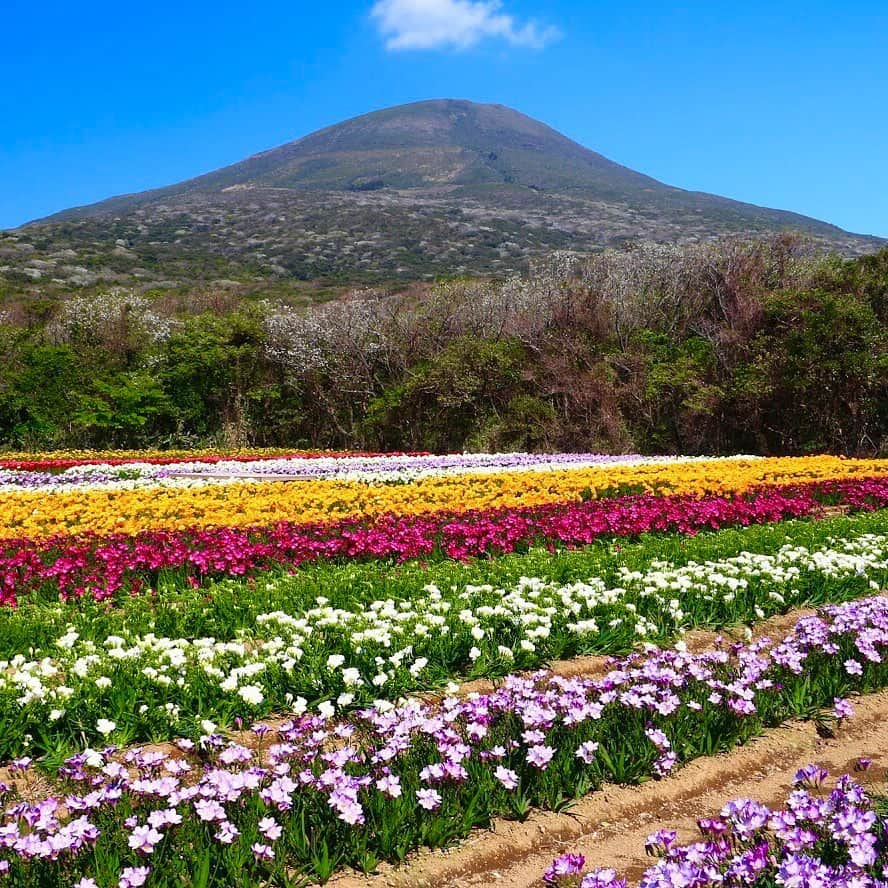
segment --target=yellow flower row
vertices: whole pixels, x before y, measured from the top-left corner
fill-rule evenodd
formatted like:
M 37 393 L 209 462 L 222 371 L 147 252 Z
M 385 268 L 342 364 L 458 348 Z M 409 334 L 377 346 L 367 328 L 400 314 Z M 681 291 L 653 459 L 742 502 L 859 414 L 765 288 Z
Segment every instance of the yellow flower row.
M 760 484 L 787 484 L 888 474 L 888 460 L 850 460 L 822 455 L 808 458 L 771 458 L 760 460 L 714 460 L 667 464 L 615 465 L 545 472 L 505 471 L 501 473 L 427 477 L 397 485 L 338 480 L 308 480 L 272 483 L 234 483 L 189 487 L 75 490 L 43 494 L 38 491 L 0 493 L 0 536 L 30 537 L 87 532 L 132 534 L 149 529 L 178 529 L 261 524 L 283 521 L 306 523 L 385 513 L 418 514 L 442 510 L 462 510 L 539 505 L 591 496 L 611 495 L 627 489 L 666 493 L 699 495 L 741 492 Z

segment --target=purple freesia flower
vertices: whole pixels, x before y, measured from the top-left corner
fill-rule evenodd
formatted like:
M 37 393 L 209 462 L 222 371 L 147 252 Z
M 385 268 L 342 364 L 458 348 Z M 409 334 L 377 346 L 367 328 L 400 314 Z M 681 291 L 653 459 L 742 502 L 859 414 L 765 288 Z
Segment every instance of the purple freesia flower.
M 527 757 L 517 769 L 530 794 L 564 776 L 549 765 L 562 747 L 564 770 L 581 769 L 576 752 L 584 748 L 607 778 L 606 756 L 589 740 L 577 747 L 577 736 L 607 738 L 609 756 L 623 731 L 639 749 L 656 750 L 655 769 L 673 755 L 669 737 L 683 750 L 683 723 L 714 717 L 719 726 L 743 735 L 742 717 L 721 703 L 714 713 L 706 699 L 712 692 L 758 705 L 822 664 L 831 664 L 851 693 L 859 689 L 834 652 L 860 649 L 875 657 L 888 652 L 888 597 L 877 596 L 827 608 L 801 620 L 781 641 L 761 640 L 698 653 L 652 648 L 612 662 L 608 673 L 593 678 L 563 677 L 544 672 L 508 676 L 489 692 L 437 701 L 411 700 L 359 709 L 336 721 L 302 710 L 271 730 L 261 748 L 249 749 L 211 733 L 213 741 L 191 750 L 175 743 L 170 753 L 141 749 L 84 753 L 67 759 L 60 773 L 65 793 L 35 800 L 8 799 L 0 820 L 0 845 L 17 879 L 27 884 L 34 860 L 50 874 L 72 872 L 88 878 L 91 857 L 125 838 L 142 855 L 164 838 L 174 848 L 187 834 L 180 824 L 211 823 L 220 843 L 233 836 L 227 811 L 254 843 L 253 853 L 264 861 L 293 808 L 320 820 L 337 817 L 340 830 L 356 829 L 391 810 L 402 785 L 416 792 L 416 805 L 431 812 L 443 805 L 443 786 L 454 809 L 483 782 L 516 789 L 520 777 L 507 766 Z M 827 794 L 817 765 L 799 771 L 799 780 L 781 809 L 772 810 L 748 798 L 727 803 L 720 818 L 701 821 L 702 840 L 688 847 L 662 841 L 660 861 L 644 876 L 650 888 L 690 880 L 689 885 L 735 882 L 752 885 L 765 879 L 798 878 L 842 879 L 855 888 L 860 872 L 880 863 L 884 828 L 861 786 L 844 777 Z M 549 742 L 526 748 L 522 738 L 528 731 L 541 732 Z M 841 851 L 826 864 L 818 857 L 827 840 Z M 657 706 L 669 695 L 677 697 L 677 709 L 664 716 Z M 593 874 L 602 885 L 620 882 L 616 874 Z M 502 802 L 502 793 L 483 793 L 479 803 Z M 489 728 L 486 733 L 469 730 L 478 723 Z M 142 825 L 126 815 L 138 810 Z M 704 708 L 693 711 L 687 704 L 696 701 Z M 428 782 L 415 789 L 422 773 Z
M 140 867 L 127 867 L 122 870 L 119 882 L 119 888 L 141 888 L 145 883 L 150 873 L 150 868 L 145 865 Z
M 704 820 L 699 822 L 706 841 L 684 845 L 677 844 L 675 831 L 661 830 L 648 837 L 646 847 L 659 855 L 659 861 L 645 872 L 638 883 L 641 888 L 699 888 L 734 885 L 766 888 L 775 884 L 784 888 L 883 888 L 885 883 L 872 875 L 873 868 L 888 865 L 888 851 L 882 840 L 886 829 L 863 790 L 849 775 L 842 775 L 827 798 L 810 795 L 807 789 L 794 788 L 785 808 L 772 811 L 751 798 L 729 801 L 722 811 L 727 820 Z M 578 858 L 564 854 L 544 874 L 545 883 L 562 888 L 576 885 L 575 879 L 582 866 L 573 865 Z M 583 876 L 579 888 L 626 888 L 613 870 L 598 870 Z M 819 766 L 814 765 L 801 769 L 795 783 L 821 786 L 827 777 Z M 810 824 L 805 828 L 796 824 L 799 814 Z
M 842 720 L 849 718 L 853 716 L 853 707 L 847 699 L 837 698 L 834 701 L 834 714 L 837 719 Z
M 548 884 L 556 884 L 559 878 L 567 876 L 577 875 L 581 873 L 585 865 L 585 857 L 581 854 L 572 854 L 568 853 L 555 858 L 549 868 L 544 875 L 544 881 Z
M 155 845 L 162 841 L 163 835 L 156 829 L 148 824 L 136 827 L 128 838 L 128 844 L 130 848 L 144 854 L 149 854 L 153 853 Z
M 527 759 L 528 763 L 541 770 L 545 770 L 555 754 L 555 750 L 551 747 L 544 745 L 538 745 L 530 748 L 527 753 Z
M 443 800 L 441 795 L 435 789 L 425 789 L 417 790 L 416 795 L 420 806 L 426 810 L 431 811 L 437 809 L 441 805 Z

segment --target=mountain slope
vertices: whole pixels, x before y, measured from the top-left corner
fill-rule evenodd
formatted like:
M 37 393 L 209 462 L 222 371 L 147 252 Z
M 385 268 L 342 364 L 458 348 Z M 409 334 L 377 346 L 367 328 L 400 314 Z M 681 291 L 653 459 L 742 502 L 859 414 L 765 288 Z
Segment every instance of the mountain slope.
M 507 107 L 454 100 L 433 100 L 373 112 L 322 130 L 211 173 L 161 189 L 117 197 L 42 219 L 0 240 L 0 250 L 1 272 L 26 288 L 119 284 L 189 289 L 224 277 L 245 284 L 284 287 L 298 280 L 367 281 L 455 274 L 505 274 L 520 269 L 529 259 L 557 248 L 584 251 L 636 239 L 667 241 L 704 239 L 724 234 L 797 229 L 845 253 L 867 252 L 883 243 L 807 217 L 671 187 L 618 164 L 578 144 L 545 125 Z
M 506 107 L 453 100 L 435 100 L 369 113 L 251 157 L 223 169 L 166 188 L 118 198 L 57 214 L 49 219 L 75 218 L 190 193 L 218 191 L 230 186 L 244 185 L 315 190 L 373 190 L 384 187 L 406 189 L 512 184 L 550 191 L 588 191 L 610 196 L 664 187 L 661 183 L 619 165 L 583 147 L 541 123 Z

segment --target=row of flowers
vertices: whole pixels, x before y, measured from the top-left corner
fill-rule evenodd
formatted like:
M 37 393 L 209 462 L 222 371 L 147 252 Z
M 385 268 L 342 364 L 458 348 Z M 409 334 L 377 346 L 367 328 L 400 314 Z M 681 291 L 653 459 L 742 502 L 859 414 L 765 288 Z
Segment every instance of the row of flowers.
M 74 467 L 102 464 L 107 465 L 121 465 L 135 463 L 149 465 L 164 465 L 187 461 L 211 464 L 225 461 L 250 462 L 267 459 L 331 458 L 385 455 L 371 451 L 309 451 L 275 448 L 257 448 L 248 450 L 217 450 L 213 449 L 183 450 L 80 450 L 33 452 L 0 452 L 0 469 L 48 472 L 62 471 Z
M 860 775 L 869 771 L 872 759 L 858 759 L 854 774 L 842 774 L 830 789 L 826 784 L 829 773 L 814 763 L 797 771 L 791 792 L 782 807 L 771 808 L 751 798 L 739 798 L 726 803 L 717 816 L 699 819 L 700 840 L 687 844 L 678 843 L 676 831 L 662 828 L 648 836 L 644 852 L 660 859 L 637 880 L 639 888 L 677 888 L 742 885 L 766 888 L 776 885 L 788 888 L 882 888 L 888 875 L 888 821 L 867 792 Z M 555 888 L 626 888 L 628 880 L 609 867 L 587 870 L 584 856 L 570 853 L 557 857 L 542 878 L 545 885 Z M 885 792 L 883 780 L 879 793 Z
M 344 864 L 372 870 L 380 859 L 401 860 L 413 847 L 445 845 L 499 814 L 523 819 L 536 806 L 560 809 L 570 797 L 593 790 L 604 781 L 627 783 L 671 772 L 681 762 L 733 746 L 790 716 L 811 716 L 828 706 L 839 721 L 853 714 L 846 696 L 888 684 L 888 598 L 877 597 L 832 607 L 801 621 L 779 644 L 765 640 L 701 654 L 653 649 L 619 662 L 601 679 L 565 679 L 542 673 L 529 678 L 511 677 L 490 693 L 432 703 L 379 704 L 340 721 L 321 715 L 299 714 L 275 730 L 262 726 L 228 741 L 209 723 L 197 742 L 182 738 L 171 751 L 106 748 L 73 756 L 59 771 L 58 793 L 36 802 L 29 758 L 12 762 L 13 783 L 0 826 L 0 866 L 13 886 L 64 884 L 91 887 L 188 884 L 238 886 L 291 883 L 294 866 L 323 881 Z
M 684 496 L 635 495 L 608 499 L 552 503 L 542 506 L 419 515 L 384 514 L 375 520 L 349 519 L 332 523 L 296 524 L 287 522 L 251 527 L 223 527 L 219 529 L 145 532 L 134 535 L 59 537 L 44 539 L 13 538 L 0 541 L 0 605 L 12 605 L 32 594 L 69 597 L 86 596 L 103 600 L 155 584 L 159 573 L 176 571 L 179 585 L 200 583 L 204 577 L 241 576 L 269 568 L 298 565 L 312 560 L 387 558 L 403 560 L 436 555 L 459 559 L 524 550 L 537 542 L 552 546 L 583 546 L 603 536 L 634 537 L 651 531 L 689 534 L 727 526 L 764 523 L 820 514 L 825 500 L 850 509 L 878 509 L 888 507 L 888 476 L 754 490 L 744 495 Z
M 712 460 L 701 457 L 645 457 L 637 455 L 501 453 L 490 454 L 351 456 L 300 458 L 266 458 L 255 460 L 180 461 L 162 464 L 130 463 L 114 464 L 102 463 L 73 467 L 57 473 L 0 469 L 0 492 L 35 490 L 45 493 L 68 490 L 77 487 L 94 490 L 110 486 L 141 485 L 170 485 L 204 481 L 208 482 L 241 481 L 330 479 L 390 483 L 405 483 L 431 476 L 494 473 L 504 471 L 551 471 L 567 468 L 589 468 L 606 465 L 671 464 Z
M 888 580 L 888 535 L 866 534 L 813 549 L 788 543 L 772 554 L 745 552 L 724 560 L 674 565 L 657 560 L 646 570 L 621 569 L 616 587 L 595 576 L 563 584 L 525 577 L 510 587 L 472 586 L 442 590 L 431 584 L 402 599 L 374 599 L 362 593 L 336 607 L 323 597 L 310 608 L 251 612 L 250 592 L 243 588 L 209 588 L 207 595 L 227 595 L 249 614 L 236 631 L 217 625 L 212 637 L 160 637 L 141 621 L 124 613 L 113 635 L 71 626 L 50 646 L 0 660 L 0 758 L 28 750 L 42 753 L 78 738 L 103 739 L 97 724 L 110 718 L 117 726 L 116 741 L 128 742 L 167 737 L 209 718 L 228 726 L 238 713 L 255 717 L 291 708 L 296 700 L 334 711 L 437 686 L 457 676 L 489 677 L 584 653 L 618 653 L 631 649 L 637 641 L 672 639 L 692 627 L 750 622 L 804 603 L 845 600 L 880 589 Z M 288 601 L 290 580 L 282 576 L 262 582 L 262 600 Z
M 850 460 L 826 456 L 805 458 L 737 459 L 603 465 L 580 468 L 559 468 L 544 473 L 513 470 L 422 477 L 403 484 L 375 483 L 354 480 L 312 479 L 289 483 L 233 483 L 127 489 L 67 490 L 48 496 L 37 489 L 0 492 L 0 525 L 7 536 L 35 539 L 54 535 L 88 533 L 134 535 L 144 531 L 220 527 L 239 527 L 283 521 L 305 524 L 394 514 L 414 517 L 436 512 L 518 508 L 605 498 L 629 491 L 698 497 L 744 493 L 758 486 L 785 486 L 832 480 L 858 480 L 869 477 L 888 477 L 886 460 Z

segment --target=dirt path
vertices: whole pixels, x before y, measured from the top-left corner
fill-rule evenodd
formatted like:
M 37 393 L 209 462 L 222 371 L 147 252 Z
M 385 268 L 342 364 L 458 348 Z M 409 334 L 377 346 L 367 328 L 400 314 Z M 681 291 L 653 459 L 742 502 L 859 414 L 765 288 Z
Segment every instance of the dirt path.
M 567 814 L 537 813 L 523 824 L 498 820 L 492 831 L 478 831 L 453 851 L 420 851 L 401 869 L 388 868 L 371 877 L 346 874 L 329 883 L 336 888 L 478 888 L 491 885 L 506 885 L 510 888 L 537 888 L 552 858 L 567 851 L 584 853 L 589 866 L 612 866 L 635 881 L 652 862 L 643 847 L 646 836 L 657 828 L 677 828 L 681 841 L 697 839 L 696 819 L 715 814 L 730 798 L 751 797 L 772 805 L 784 800 L 796 769 L 815 761 L 834 773 L 850 770 L 861 755 L 874 759 L 873 771 L 881 774 L 888 763 L 888 691 L 855 700 L 855 715 L 832 740 L 820 738 L 811 722 L 793 722 L 771 731 L 730 753 L 691 762 L 669 778 L 635 787 L 607 787 L 583 799 Z

